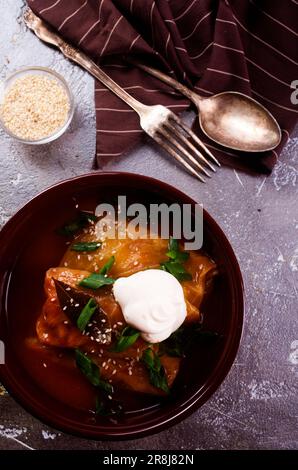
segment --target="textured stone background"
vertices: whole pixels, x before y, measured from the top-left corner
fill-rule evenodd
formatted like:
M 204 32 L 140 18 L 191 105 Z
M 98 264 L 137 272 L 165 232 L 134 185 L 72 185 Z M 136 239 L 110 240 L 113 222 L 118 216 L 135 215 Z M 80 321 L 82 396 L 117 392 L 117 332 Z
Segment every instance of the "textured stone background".
M 128 442 L 94 442 L 69 436 L 49 428 L 25 412 L 13 399 L 0 389 L 0 449 L 183 449 L 298 449 L 298 417 L 297 394 L 298 359 L 297 303 L 298 295 L 298 226 L 297 195 L 298 131 L 289 141 L 278 164 L 270 177 L 254 177 L 223 168 L 205 185 L 199 183 L 161 155 L 152 145 L 145 145 L 118 161 L 111 161 L 104 169 L 129 171 L 152 176 L 172 183 L 203 204 L 225 231 L 233 246 L 241 266 L 246 287 L 246 310 L 243 339 L 234 366 L 217 393 L 197 412 L 180 424 L 155 436 Z M 48 66 L 63 74 L 70 84 L 76 98 L 76 115 L 68 133 L 53 144 L 37 148 L 18 144 L 0 131 L 0 225 L 4 224 L 23 204 L 42 190 L 57 181 L 90 171 L 95 148 L 93 81 L 85 72 L 67 62 L 60 54 L 42 44 L 23 25 L 21 15 L 24 4 L 21 0 L 0 0 L 0 78 L 21 67 L 31 65 Z

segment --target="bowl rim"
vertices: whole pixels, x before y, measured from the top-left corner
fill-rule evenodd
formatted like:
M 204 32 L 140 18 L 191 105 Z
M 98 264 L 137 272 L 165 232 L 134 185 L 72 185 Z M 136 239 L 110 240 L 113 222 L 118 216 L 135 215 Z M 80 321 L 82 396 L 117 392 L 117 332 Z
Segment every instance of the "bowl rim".
M 213 234 L 215 230 L 228 251 L 229 257 L 234 274 L 233 278 L 235 283 L 238 319 L 231 341 L 227 343 L 219 361 L 211 374 L 207 379 L 202 387 L 196 388 L 194 393 L 185 399 L 182 405 L 172 406 L 163 417 L 149 418 L 145 425 L 141 423 L 123 426 L 121 431 L 100 425 L 96 428 L 92 425 L 85 423 L 78 424 L 70 419 L 58 416 L 56 412 L 52 413 L 39 402 L 34 401 L 26 391 L 26 383 L 24 389 L 5 364 L 0 366 L 0 380 L 11 396 L 28 412 L 42 422 L 59 430 L 82 438 L 100 440 L 126 440 L 140 438 L 160 432 L 178 423 L 189 416 L 206 402 L 220 386 L 229 373 L 237 354 L 242 337 L 245 306 L 244 299 L 244 284 L 239 264 L 233 249 L 222 229 L 207 211 L 203 209 L 204 219 Z M 151 190 L 155 186 L 163 192 L 176 198 L 179 202 L 187 200 L 191 205 L 197 203 L 190 196 L 165 182 L 148 176 L 130 172 L 109 171 L 105 172 L 92 172 L 66 179 L 54 184 L 40 192 L 19 209 L 6 223 L 0 231 L 0 240 L 8 234 L 19 218 L 23 217 L 25 213 L 31 210 L 40 200 L 44 199 L 49 191 L 54 191 L 61 188 L 61 186 L 74 184 L 79 181 L 86 184 L 100 178 L 119 178 L 119 180 L 134 179 L 149 185 Z M 200 392 L 203 387 L 203 394 Z
M 4 99 L 5 92 L 8 85 L 11 80 L 16 80 L 20 76 L 29 72 L 39 71 L 50 76 L 54 77 L 57 82 L 64 88 L 67 94 L 69 102 L 69 109 L 67 118 L 62 126 L 58 128 L 55 132 L 47 136 L 40 139 L 34 140 L 29 140 L 18 136 L 12 132 L 5 124 L 0 113 L 0 123 L 1 127 L 9 136 L 13 138 L 19 142 L 30 145 L 41 145 L 49 143 L 54 141 L 64 134 L 68 128 L 73 118 L 75 110 L 75 103 L 74 96 L 68 83 L 64 77 L 59 73 L 52 69 L 48 67 L 38 66 L 27 66 L 16 70 L 8 75 L 1 83 L 1 93 Z

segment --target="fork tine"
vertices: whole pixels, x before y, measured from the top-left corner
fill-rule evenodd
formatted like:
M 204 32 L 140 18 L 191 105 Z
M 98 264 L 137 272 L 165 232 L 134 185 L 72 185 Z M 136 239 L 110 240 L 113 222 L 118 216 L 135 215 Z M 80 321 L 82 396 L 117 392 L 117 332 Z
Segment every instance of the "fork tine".
M 195 146 L 179 131 L 178 130 L 174 125 L 169 122 L 165 125 L 167 125 L 171 131 L 172 132 L 181 140 L 197 155 L 199 159 L 205 163 L 213 172 L 216 172 L 216 170 L 211 164 Z
M 208 177 L 210 177 L 210 175 L 207 171 L 191 154 L 176 138 L 175 136 L 170 134 L 166 129 L 165 127 L 160 127 L 159 127 L 157 131 L 162 135 L 174 146 L 197 168 L 202 172 Z M 164 126 L 168 124 L 164 123 Z
M 200 181 L 204 183 L 206 182 L 204 178 L 188 163 L 186 162 L 184 158 L 180 155 L 166 142 L 162 139 L 155 133 L 154 135 L 151 135 L 152 138 L 182 165 L 191 173 L 197 177 Z
M 179 125 L 183 128 L 185 132 L 189 134 L 193 139 L 196 142 L 202 147 L 216 165 L 220 167 L 221 166 L 217 159 L 214 156 L 206 146 L 201 140 L 189 127 L 185 125 L 183 121 L 180 119 L 173 113 L 174 114 L 170 117 Z

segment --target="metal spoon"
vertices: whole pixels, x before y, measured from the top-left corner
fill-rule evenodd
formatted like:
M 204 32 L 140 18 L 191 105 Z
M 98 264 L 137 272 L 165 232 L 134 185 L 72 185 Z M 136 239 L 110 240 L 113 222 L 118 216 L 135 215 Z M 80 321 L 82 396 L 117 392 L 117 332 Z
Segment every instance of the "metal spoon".
M 262 152 L 274 149 L 280 143 L 281 137 L 281 130 L 279 125 L 275 119 L 268 110 L 254 99 L 239 92 L 229 91 L 223 92 L 206 98 L 199 95 L 174 79 L 159 71 L 146 65 L 138 63 L 129 59 L 129 61 L 145 71 L 176 89 L 182 94 L 189 98 L 197 107 L 200 125 L 204 133 L 212 140 L 227 148 L 249 152 Z

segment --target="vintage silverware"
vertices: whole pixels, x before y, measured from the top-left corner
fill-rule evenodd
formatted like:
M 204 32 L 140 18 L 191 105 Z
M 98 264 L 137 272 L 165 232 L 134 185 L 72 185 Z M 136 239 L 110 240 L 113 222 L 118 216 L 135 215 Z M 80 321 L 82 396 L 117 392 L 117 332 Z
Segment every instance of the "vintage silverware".
M 190 172 L 197 177 L 200 181 L 205 182 L 202 173 L 210 178 L 210 174 L 207 169 L 215 171 L 215 169 L 211 162 L 220 166 L 220 164 L 200 139 L 172 112 L 165 107 L 160 105 L 150 106 L 145 105 L 134 98 L 130 95 L 114 81 L 86 55 L 66 42 L 42 20 L 29 9 L 24 12 L 24 19 L 27 26 L 42 40 L 59 48 L 64 55 L 84 68 L 132 108 L 136 111 L 140 118 L 140 124 L 142 128 L 147 134 Z
M 210 139 L 226 147 L 247 152 L 261 152 L 274 149 L 281 142 L 281 130 L 279 125 L 276 120 L 266 108 L 252 98 L 242 93 L 231 91 L 223 92 L 206 98 L 199 95 L 174 79 L 158 70 L 130 59 L 128 61 L 157 78 L 173 87 L 192 101 L 197 108 L 201 129 Z

